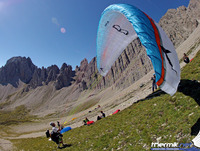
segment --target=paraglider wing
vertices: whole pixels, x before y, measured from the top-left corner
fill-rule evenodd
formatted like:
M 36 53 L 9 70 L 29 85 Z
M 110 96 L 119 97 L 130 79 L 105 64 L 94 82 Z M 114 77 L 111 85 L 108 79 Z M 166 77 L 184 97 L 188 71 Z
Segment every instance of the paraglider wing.
M 88 120 L 87 125 L 90 125 L 94 123 L 94 121 L 89 121 Z
M 71 127 L 67 127 L 63 128 L 60 132 L 62 134 L 72 129 Z
M 76 117 L 71 119 L 73 120 L 72 121 L 76 119 Z
M 146 49 L 147 54 L 151 60 L 153 65 L 156 76 L 156 81 L 158 86 L 164 91 L 172 95 L 176 92 L 178 85 L 180 81 L 180 67 L 177 55 L 173 45 L 160 26 L 153 21 L 150 17 L 136 7 L 126 4 L 114 4 L 106 8 L 102 14 L 99 24 L 97 35 L 97 67 L 101 75 L 105 76 L 119 56 L 128 45 L 130 43 L 135 39 L 139 37 L 142 44 Z
M 113 113 L 111 114 L 113 115 L 119 112 L 121 110 L 119 109 L 117 110 Z
M 137 35 L 132 25 L 123 14 L 119 11 L 115 11 L 117 5 L 112 5 L 106 9 L 102 14 L 99 24 L 97 36 L 97 63 L 98 69 L 101 74 L 101 75 L 105 76 L 110 69 L 112 65 L 122 52 L 133 39 L 137 38 Z
M 180 81 L 180 67 L 178 58 L 174 47 L 171 41 L 161 27 L 157 24 L 156 25 L 160 35 L 161 41 L 161 48 L 164 55 L 163 54 L 164 60 L 165 76 L 162 83 L 157 83 L 163 91 L 164 91 L 172 95 L 176 92 L 178 85 Z

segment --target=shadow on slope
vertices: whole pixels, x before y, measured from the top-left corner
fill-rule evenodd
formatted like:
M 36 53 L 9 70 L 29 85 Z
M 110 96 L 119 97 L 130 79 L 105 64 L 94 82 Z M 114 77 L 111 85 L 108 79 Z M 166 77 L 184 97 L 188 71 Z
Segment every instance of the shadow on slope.
M 183 93 L 184 94 L 193 98 L 200 107 L 200 84 L 199 82 L 195 80 L 190 80 L 184 79 L 182 80 L 181 81 L 181 82 L 179 86 L 178 91 Z M 191 135 L 197 135 L 199 133 L 200 129 L 200 117 L 195 124 L 191 127 Z
M 180 82 L 178 89 L 178 91 L 184 94 L 185 95 L 192 97 L 200 107 L 200 83 L 198 81 L 194 80 L 182 79 Z M 154 93 L 150 94 L 145 98 L 137 101 L 138 102 L 151 99 L 155 97 L 161 96 L 162 94 L 166 94 L 165 92 L 159 89 L 160 90 L 155 91 Z M 195 124 L 191 127 L 191 135 L 197 135 L 199 133 L 200 129 L 200 117 Z
M 192 97 L 200 107 L 200 83 L 198 81 L 194 80 L 183 79 L 182 81 L 181 79 L 178 89 L 178 91 L 184 94 L 185 95 Z M 148 95 L 148 96 L 143 99 L 139 100 L 140 101 L 147 100 L 152 98 L 157 97 L 163 94 L 167 94 L 165 92 L 159 89 L 159 90 L 156 91 Z
M 178 91 L 183 93 L 184 94 L 193 98 L 200 107 L 200 83 L 198 81 L 194 80 L 183 79 L 183 81 L 182 79 L 179 85 L 178 90 Z
M 0 84 L 3 86 L 8 86 L 9 84 L 13 86 L 14 88 L 18 88 L 19 84 L 19 82 L 20 80 L 25 83 L 24 81 L 23 81 L 19 78 L 14 78 L 6 82 L 1 82 L 0 80 Z
M 195 135 L 195 136 L 199 133 L 200 129 L 200 117 L 195 124 L 191 127 L 191 135 Z
M 138 102 L 147 100 L 151 99 L 155 97 L 157 97 L 163 94 L 167 94 L 165 92 L 159 89 L 159 90 L 156 91 L 150 94 L 144 98 L 137 101 L 136 103 L 138 103 Z M 134 104 L 134 103 L 133 102 L 133 104 Z

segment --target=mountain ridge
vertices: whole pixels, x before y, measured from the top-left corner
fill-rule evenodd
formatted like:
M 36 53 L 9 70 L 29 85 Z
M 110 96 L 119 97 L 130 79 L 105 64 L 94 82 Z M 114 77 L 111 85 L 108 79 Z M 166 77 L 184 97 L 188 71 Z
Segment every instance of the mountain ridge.
M 2 109 L 9 109 L 24 104 L 33 110 L 33 114 L 38 114 L 45 110 L 49 110 L 43 115 L 57 112 L 58 108 L 60 107 L 67 112 L 78 104 L 89 101 L 92 99 L 104 99 L 94 95 L 111 87 L 114 89 L 118 90 L 126 88 L 134 83 L 152 70 L 152 65 L 146 54 L 145 49 L 140 43 L 139 38 L 130 43 L 114 64 L 111 69 L 105 77 L 99 76 L 97 69 L 95 56 L 89 63 L 87 59 L 83 59 L 80 64 L 74 71 L 71 66 L 64 63 L 60 69 L 55 65 L 45 68 L 39 68 L 33 64 L 30 58 L 21 57 L 22 62 L 20 63 L 14 62 L 18 59 L 14 58 L 7 62 L 6 65 L 0 68 L 0 84 L 1 89 L 7 89 L 7 92 L 3 91 L 0 94 L 0 103 L 10 102 L 3 105 Z M 197 6 L 200 6 L 200 1 L 191 0 L 187 8 L 182 6 L 176 9 L 169 10 L 161 19 L 159 23 L 164 30 L 168 35 L 177 48 L 198 26 L 200 17 L 195 14 L 199 11 Z M 88 96 L 93 95 L 92 98 Z M 51 107 L 47 104 L 53 105 Z M 20 66 L 16 66 L 17 63 Z M 67 109 L 63 109 L 67 106 Z M 9 88 L 5 87 L 9 86 Z

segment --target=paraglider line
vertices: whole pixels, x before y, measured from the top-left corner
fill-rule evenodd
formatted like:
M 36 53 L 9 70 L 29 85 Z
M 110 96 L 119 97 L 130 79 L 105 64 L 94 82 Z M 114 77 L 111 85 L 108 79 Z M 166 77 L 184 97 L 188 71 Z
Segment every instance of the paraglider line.
M 118 25 L 113 25 L 113 28 L 117 30 L 117 31 L 122 33 L 126 35 L 130 34 L 129 33 L 127 30 L 123 29 L 120 29 L 122 28 Z

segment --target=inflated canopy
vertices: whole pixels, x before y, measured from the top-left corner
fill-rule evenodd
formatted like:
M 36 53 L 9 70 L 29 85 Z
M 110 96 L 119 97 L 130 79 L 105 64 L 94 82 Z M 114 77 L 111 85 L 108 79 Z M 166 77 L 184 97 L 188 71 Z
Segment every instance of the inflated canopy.
M 177 91 L 177 88 L 180 81 L 180 67 L 178 58 L 174 47 L 172 43 L 160 26 L 156 23 L 146 14 L 137 8 L 133 6 L 126 4 L 116 4 L 108 6 L 103 12 L 99 24 L 97 35 L 97 67 L 101 75 L 105 76 L 110 69 L 113 64 L 117 59 L 123 51 L 132 41 L 138 37 L 143 45 L 146 49 L 146 52 L 150 59 L 153 65 L 156 76 L 156 81 L 158 86 L 164 91 L 172 95 Z
M 60 132 L 62 134 L 72 129 L 71 127 L 67 127 L 63 128 Z

